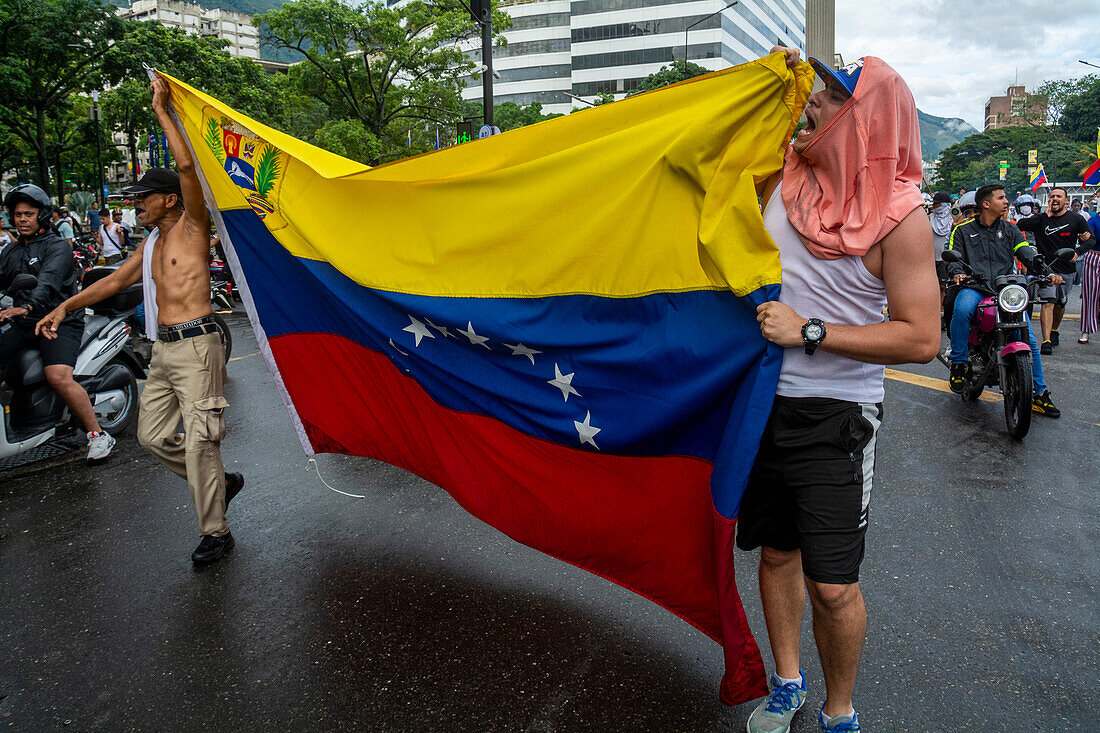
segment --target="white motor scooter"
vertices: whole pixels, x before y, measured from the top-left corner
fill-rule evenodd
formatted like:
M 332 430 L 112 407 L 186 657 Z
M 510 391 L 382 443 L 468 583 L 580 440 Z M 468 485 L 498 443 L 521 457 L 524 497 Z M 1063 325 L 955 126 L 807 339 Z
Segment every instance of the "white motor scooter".
M 142 285 L 136 284 L 97 304 L 94 314 L 86 315 L 83 339 L 74 372 L 74 379 L 87 391 L 102 429 L 116 436 L 126 431 L 136 421 L 139 395 L 137 380 L 145 378 L 145 371 L 128 345 L 130 328 L 126 321 L 142 298 Z M 55 393 L 46 380 L 41 354 L 34 348 L 25 348 L 17 353 L 4 370 L 3 379 L 8 389 L 0 390 L 0 400 L 4 409 L 4 419 L 0 429 L 0 460 L 20 454 L 42 445 L 53 439 L 81 433 L 82 429 L 62 399 Z M 17 275 L 8 289 L 8 293 L 34 289 L 38 281 L 32 274 Z M 102 267 L 87 271 L 83 283 L 85 287 L 112 273 L 114 268 Z

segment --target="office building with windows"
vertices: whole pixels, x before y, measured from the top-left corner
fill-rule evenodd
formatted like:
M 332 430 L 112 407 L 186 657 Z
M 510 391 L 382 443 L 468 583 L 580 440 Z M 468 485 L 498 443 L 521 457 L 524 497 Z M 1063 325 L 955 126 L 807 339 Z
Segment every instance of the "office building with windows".
M 123 17 L 146 21 L 154 21 L 166 26 L 178 27 L 191 34 L 217 37 L 229 42 L 225 50 L 232 56 L 252 59 L 256 61 L 260 60 L 258 29 L 252 25 L 252 15 L 219 8 L 205 8 L 200 5 L 180 0 L 131 0 L 129 7 L 119 8 L 117 12 Z
M 620 98 L 637 89 L 642 80 L 674 61 L 685 58 L 710 70 L 726 68 L 763 55 L 776 44 L 807 49 L 807 3 L 830 10 L 816 15 L 831 20 L 833 0 L 743 0 L 732 6 L 725 0 L 504 0 L 503 8 L 513 19 L 513 27 L 506 32 L 508 46 L 493 48 L 495 103 L 513 102 L 522 106 L 538 101 L 546 112 L 567 112 L 579 105 L 570 95 L 589 101 L 606 92 Z M 478 102 L 482 95 L 480 80 L 470 78 L 462 97 Z M 466 47 L 475 61 L 480 60 L 480 41 L 473 41 Z M 828 29 L 826 58 L 831 59 L 832 31 Z

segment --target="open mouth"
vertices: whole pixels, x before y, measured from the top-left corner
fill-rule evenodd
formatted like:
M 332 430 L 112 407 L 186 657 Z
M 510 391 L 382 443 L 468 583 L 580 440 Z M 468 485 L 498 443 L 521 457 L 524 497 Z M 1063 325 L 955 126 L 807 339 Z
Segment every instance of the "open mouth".
M 797 137 L 801 139 L 807 137 L 812 136 L 816 130 L 816 124 L 812 115 L 807 111 L 806 118 L 806 124 L 798 133 Z

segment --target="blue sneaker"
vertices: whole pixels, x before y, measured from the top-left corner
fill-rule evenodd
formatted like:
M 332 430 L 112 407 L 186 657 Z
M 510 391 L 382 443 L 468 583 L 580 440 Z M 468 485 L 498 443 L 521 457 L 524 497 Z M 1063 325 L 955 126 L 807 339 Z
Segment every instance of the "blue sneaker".
M 823 733 L 858 733 L 861 729 L 858 720 L 858 715 L 853 711 L 850 717 L 848 715 L 835 717 L 830 724 L 826 724 L 823 713 L 824 704 L 818 718 Z
M 763 703 L 754 710 L 747 722 L 747 733 L 788 733 L 793 716 L 800 710 L 806 700 L 807 692 L 804 673 L 800 670 L 800 684 L 791 683 L 781 684 L 779 677 L 773 674 L 769 679 L 770 693 Z

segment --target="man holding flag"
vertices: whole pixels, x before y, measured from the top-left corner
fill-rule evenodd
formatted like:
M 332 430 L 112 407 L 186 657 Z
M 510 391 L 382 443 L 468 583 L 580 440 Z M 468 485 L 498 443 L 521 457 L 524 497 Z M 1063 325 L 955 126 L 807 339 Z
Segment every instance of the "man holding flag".
M 918 186 L 922 176 L 917 112 L 912 94 L 900 76 L 880 59 L 865 57 L 839 71 L 810 59 L 825 88 L 811 96 L 805 112 L 808 122 L 788 150 L 783 170 L 764 187 L 764 221 L 783 259 L 782 296 L 757 308 L 762 335 L 785 350 L 777 395 L 742 505 L 737 540 L 743 551 L 762 546 L 759 571 L 760 590 L 776 672 L 770 679 L 770 696 L 750 715 L 748 733 L 784 733 L 807 698 L 806 678 L 799 665 L 800 629 L 807 590 L 811 601 L 814 632 L 826 684 L 826 698 L 818 718 L 823 731 L 860 731 L 852 697 L 866 626 L 866 612 L 858 581 L 863 554 L 878 430 L 882 420 L 884 364 L 930 361 L 939 347 L 938 288 L 931 250 L 932 234 Z M 792 66 L 798 63 L 799 50 L 778 48 Z M 889 304 L 890 321 L 882 322 L 882 308 Z
M 141 399 L 137 440 L 167 468 L 187 480 L 199 520 L 201 539 L 191 558 L 196 565 L 220 560 L 235 544 L 224 517 L 227 504 L 244 484 L 241 474 L 226 474 L 219 447 L 225 432 L 225 357 L 214 320 L 209 295 L 209 215 L 190 152 L 167 112 L 169 89 L 163 78 L 152 80 L 154 109 L 181 174 L 162 168 L 151 168 L 136 184 L 123 192 L 133 195 L 141 224 L 153 231 L 136 251 L 117 271 L 64 302 L 37 324 L 36 332 L 55 339 L 58 325 L 67 313 L 96 303 L 144 279 L 147 336 L 155 340 L 150 368 Z M 184 433 L 176 433 L 182 418 Z

